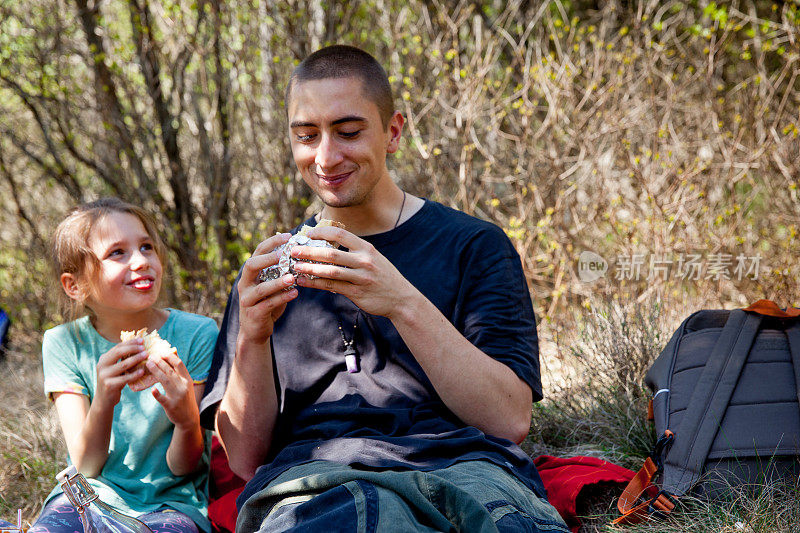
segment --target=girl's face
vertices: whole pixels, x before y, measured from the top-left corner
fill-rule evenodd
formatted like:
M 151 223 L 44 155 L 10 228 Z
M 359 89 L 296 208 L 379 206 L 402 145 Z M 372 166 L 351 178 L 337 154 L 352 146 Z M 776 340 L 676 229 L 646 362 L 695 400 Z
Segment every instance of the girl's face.
M 157 302 L 162 280 L 162 266 L 149 235 L 138 217 L 128 213 L 113 212 L 96 222 L 89 239 L 88 245 L 99 260 L 99 267 L 86 304 L 98 317 L 108 313 L 135 313 L 147 310 Z

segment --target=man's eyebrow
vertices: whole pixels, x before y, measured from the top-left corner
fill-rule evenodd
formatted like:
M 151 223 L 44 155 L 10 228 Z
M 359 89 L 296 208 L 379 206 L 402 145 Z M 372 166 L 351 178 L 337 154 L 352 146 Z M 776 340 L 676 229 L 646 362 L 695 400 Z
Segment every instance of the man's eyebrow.
M 338 125 L 343 123 L 352 122 L 367 122 L 367 118 L 355 115 L 349 115 L 344 117 L 337 119 L 331 122 L 331 125 Z M 290 123 L 290 128 L 311 127 L 315 127 L 319 126 L 316 123 L 303 121 L 294 121 Z
M 354 115 L 350 115 L 333 121 L 331 124 L 336 125 L 348 122 L 365 122 L 368 120 L 364 117 Z

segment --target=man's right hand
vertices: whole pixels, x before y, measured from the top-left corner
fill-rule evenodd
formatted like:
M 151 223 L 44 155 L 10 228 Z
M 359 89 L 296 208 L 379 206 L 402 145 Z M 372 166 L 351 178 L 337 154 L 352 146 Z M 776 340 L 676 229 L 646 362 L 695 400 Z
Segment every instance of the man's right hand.
M 284 311 L 287 303 L 298 296 L 298 289 L 286 290 L 296 282 L 293 275 L 263 282 L 257 280 L 262 269 L 278 264 L 280 254 L 274 250 L 289 240 L 290 234 L 279 234 L 262 241 L 243 267 L 237 287 L 239 299 L 239 329 L 236 344 L 236 352 L 225 393 L 220 403 L 216 419 L 216 428 L 228 458 L 232 471 L 244 479 L 249 480 L 266 459 L 272 440 L 272 433 L 278 414 L 277 394 L 275 388 L 271 352 L 269 342 L 276 321 Z
M 259 273 L 265 268 L 276 265 L 280 258 L 280 253 L 274 249 L 288 241 L 291 235 L 283 232 L 261 242 L 249 259 L 245 262 L 238 285 L 240 330 L 239 335 L 240 340 L 255 344 L 265 344 L 273 333 L 275 321 L 282 315 L 287 303 L 298 296 L 297 288 L 285 290 L 296 282 L 293 275 L 287 274 L 280 278 L 263 282 L 258 281 Z

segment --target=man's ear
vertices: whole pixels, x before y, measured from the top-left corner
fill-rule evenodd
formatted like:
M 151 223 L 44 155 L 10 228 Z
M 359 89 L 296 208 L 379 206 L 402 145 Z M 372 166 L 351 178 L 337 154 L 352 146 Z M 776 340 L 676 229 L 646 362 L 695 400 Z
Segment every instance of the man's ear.
M 395 153 L 398 149 L 402 131 L 405 120 L 401 113 L 399 111 L 395 111 L 390 120 L 388 126 L 387 131 L 389 135 L 387 150 L 387 153 Z
M 61 273 L 60 279 L 62 287 L 69 298 L 81 302 L 85 299 L 85 293 L 74 274 L 68 273 Z

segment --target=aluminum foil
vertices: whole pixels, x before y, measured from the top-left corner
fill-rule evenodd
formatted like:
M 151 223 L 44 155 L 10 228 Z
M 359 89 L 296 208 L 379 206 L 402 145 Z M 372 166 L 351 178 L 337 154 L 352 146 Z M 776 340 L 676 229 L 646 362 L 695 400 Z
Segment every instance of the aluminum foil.
M 311 247 L 330 248 L 335 248 L 328 241 L 312 239 L 305 235 L 298 233 L 291 237 L 287 243 L 275 248 L 281 254 L 278 264 L 264 269 L 259 273 L 258 280 L 262 282 L 277 279 L 286 274 L 292 274 L 298 276 L 303 276 L 313 280 L 316 276 L 298 273 L 294 269 L 294 265 L 299 262 L 306 262 L 319 263 L 314 261 L 299 261 L 291 256 L 291 251 L 294 246 L 298 245 Z

